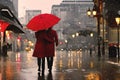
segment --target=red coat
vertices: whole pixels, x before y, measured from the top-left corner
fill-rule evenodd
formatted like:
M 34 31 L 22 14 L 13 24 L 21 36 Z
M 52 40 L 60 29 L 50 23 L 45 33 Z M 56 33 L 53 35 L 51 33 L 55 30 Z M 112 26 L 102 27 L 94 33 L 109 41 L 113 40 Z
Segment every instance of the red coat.
M 48 34 L 52 41 L 53 39 L 54 41 L 55 42 L 51 42 L 47 43 L 46 48 L 46 57 L 51 57 L 55 56 L 55 46 L 59 45 L 58 44 L 58 36 L 56 31 L 51 29 L 48 33 Z
M 52 42 L 54 41 L 49 38 L 48 37 L 48 36 L 45 31 L 37 31 L 39 32 L 35 32 L 36 40 L 35 49 L 34 47 L 33 57 L 40 57 L 38 58 L 46 57 L 46 49 L 47 51 L 46 47 L 46 43 Z

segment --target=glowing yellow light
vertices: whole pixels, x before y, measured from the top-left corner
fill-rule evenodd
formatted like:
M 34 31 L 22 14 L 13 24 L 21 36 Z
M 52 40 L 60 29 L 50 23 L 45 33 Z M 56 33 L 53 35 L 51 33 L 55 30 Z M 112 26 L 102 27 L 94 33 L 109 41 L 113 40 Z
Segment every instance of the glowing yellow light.
M 91 15 L 91 11 L 92 10 L 88 9 L 87 14 L 89 17 Z
M 119 25 L 120 23 L 120 17 L 116 17 L 115 19 L 117 24 Z

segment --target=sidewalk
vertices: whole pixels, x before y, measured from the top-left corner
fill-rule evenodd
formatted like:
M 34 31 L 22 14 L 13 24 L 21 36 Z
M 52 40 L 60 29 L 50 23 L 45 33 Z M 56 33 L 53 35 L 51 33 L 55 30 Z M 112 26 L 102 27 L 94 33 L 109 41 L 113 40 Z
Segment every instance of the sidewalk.
M 99 60 L 98 57 L 97 58 L 96 53 L 92 54 L 91 58 L 89 54 L 90 53 L 85 52 L 73 51 L 69 52 L 63 51 L 58 51 L 56 52 L 56 56 L 54 59 L 54 64 L 52 72 L 52 74 L 49 74 L 47 68 L 47 63 L 46 66 L 45 74 L 44 76 L 40 76 L 42 75 L 38 73 L 37 69 L 36 58 L 32 57 L 32 52 L 25 52 L 17 53 L 9 52 L 8 56 L 10 57 L 5 58 L 1 58 L 1 67 L 0 67 L 2 78 L 1 80 L 120 80 L 120 63 L 117 62 L 117 59 L 110 59 L 107 57 L 103 58 L 102 56 Z

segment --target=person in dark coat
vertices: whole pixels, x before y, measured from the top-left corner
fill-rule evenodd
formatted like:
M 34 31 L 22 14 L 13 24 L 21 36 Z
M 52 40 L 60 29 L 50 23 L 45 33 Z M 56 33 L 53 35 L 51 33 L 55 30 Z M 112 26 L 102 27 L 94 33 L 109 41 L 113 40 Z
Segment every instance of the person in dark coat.
M 49 37 L 52 38 L 50 39 L 54 41 L 55 42 L 48 43 L 46 47 L 47 50 L 46 51 L 47 62 L 49 71 L 51 73 L 52 68 L 53 64 L 53 58 L 55 55 L 55 46 L 58 46 L 58 36 L 56 31 L 51 28 L 49 28 L 47 32 Z
M 8 45 L 7 47 L 7 42 L 4 42 L 2 50 L 3 50 L 3 56 L 9 56 L 7 55 L 7 51 Z
M 45 55 L 46 51 L 45 53 L 46 49 L 46 46 L 45 48 L 46 44 L 46 43 L 50 43 L 54 41 L 50 39 L 47 35 L 46 30 L 41 30 L 43 31 L 39 31 L 35 32 L 36 42 L 35 47 L 33 53 L 33 57 L 37 57 L 38 71 L 40 71 L 40 67 L 42 63 L 42 74 L 44 74 L 45 65 L 45 61 L 46 53 Z

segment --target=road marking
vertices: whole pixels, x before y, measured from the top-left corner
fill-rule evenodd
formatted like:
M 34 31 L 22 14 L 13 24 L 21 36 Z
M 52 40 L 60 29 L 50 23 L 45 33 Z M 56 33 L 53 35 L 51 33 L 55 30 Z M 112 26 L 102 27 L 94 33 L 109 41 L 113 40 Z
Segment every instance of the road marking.
M 119 66 L 120 66 L 120 63 L 115 62 L 111 61 L 107 61 L 107 63 L 113 64 Z

